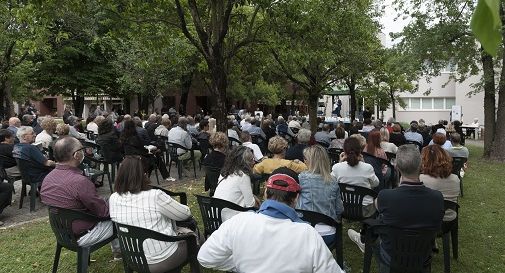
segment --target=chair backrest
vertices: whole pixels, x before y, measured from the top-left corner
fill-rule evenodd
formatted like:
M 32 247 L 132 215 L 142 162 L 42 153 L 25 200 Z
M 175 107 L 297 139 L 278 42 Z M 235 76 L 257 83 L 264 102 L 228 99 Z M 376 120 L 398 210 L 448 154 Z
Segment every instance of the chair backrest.
M 150 273 L 149 266 L 144 252 L 143 243 L 146 239 L 150 239 L 167 242 L 176 242 L 186 240 L 188 241 L 188 257 L 192 257 L 195 255 L 196 245 L 196 240 L 194 235 L 170 236 L 153 231 L 148 229 L 127 225 L 114 222 L 115 225 L 123 259 L 123 264 L 129 269 L 141 273 Z M 188 258 L 186 262 L 190 259 Z
M 3 182 L 3 180 L 7 180 L 8 178 L 7 174 L 3 165 L 4 165 L 4 161 L 6 156 L 2 155 L 0 155 L 0 178 Z
M 178 154 L 177 150 L 180 149 L 184 149 L 182 150 L 188 151 L 189 149 L 179 144 L 171 142 L 169 142 L 167 143 L 168 147 L 168 151 L 170 156 L 172 160 L 177 160 L 179 155 Z
M 453 227 L 453 224 L 458 222 L 459 210 L 459 204 L 455 202 L 447 200 L 444 200 L 444 209 L 445 211 L 450 210 L 454 211 L 456 214 L 456 218 L 450 221 L 444 221 L 442 224 L 442 233 L 446 233 L 450 231 Z
M 226 208 L 237 211 L 247 211 L 252 209 L 250 208 L 245 208 L 238 205 L 234 203 L 224 200 L 216 198 L 199 195 L 195 195 L 197 198 L 204 226 L 204 233 L 206 237 L 210 236 L 215 230 L 217 230 L 222 223 L 221 212 L 222 214 L 222 209 Z
M 329 146 L 329 144 L 325 142 L 317 141 L 316 141 L 318 145 L 323 146 L 321 147 L 328 148 Z
M 328 150 L 328 154 L 330 158 L 331 163 L 330 161 L 331 166 L 332 166 L 337 163 L 338 163 L 340 159 L 340 155 L 343 151 L 343 149 L 337 148 L 329 148 Z
M 412 144 L 417 146 L 420 152 L 422 150 L 423 146 L 423 145 L 416 141 L 408 140 L 406 140 L 406 144 Z
M 391 247 L 391 260 L 389 264 L 391 273 L 417 273 L 426 272 L 423 270 L 431 265 L 431 255 L 433 244 L 438 230 L 412 229 L 403 229 L 386 226 L 381 226 L 377 228 L 374 228 L 374 233 L 379 235 L 383 242 L 388 242 Z M 382 260 L 384 260 L 381 255 L 379 255 Z
M 467 158 L 463 157 L 453 157 L 452 164 L 452 173 L 458 175 L 456 176 L 460 177 L 460 173 L 462 168 L 463 168 L 465 163 L 467 162 Z
M 105 218 L 100 218 L 93 215 L 78 211 L 50 206 L 48 207 L 49 217 L 49 221 L 54 234 L 58 243 L 64 247 L 73 251 L 77 251 L 78 246 L 77 242 L 78 238 L 72 231 L 72 223 L 77 220 L 81 221 L 85 221 L 96 222 L 106 220 Z
M 396 159 L 396 155 L 395 153 L 387 152 L 386 151 L 386 156 L 387 156 L 389 161 L 391 162 L 392 159 Z
M 356 221 L 360 221 L 364 219 L 363 210 L 363 200 L 365 196 L 370 196 L 375 199 L 377 197 L 377 193 L 370 189 L 363 187 L 351 185 L 343 183 L 339 183 L 341 198 L 343 202 L 344 212 L 342 213 L 342 217 L 349 220 Z
M 386 160 L 367 153 L 366 152 L 362 152 L 364 160 L 364 161 L 372 166 L 376 175 L 380 181 L 380 185 L 377 187 L 378 191 L 385 188 L 392 188 L 393 183 L 395 178 L 395 168 L 391 163 L 389 160 Z M 382 171 L 383 167 L 383 165 L 386 165 L 389 170 L 390 175 L 387 180 Z
M 208 166 L 204 165 L 205 175 L 205 191 L 210 190 L 211 195 L 209 196 L 212 196 L 217 186 L 219 177 L 220 175 L 221 168 L 214 167 L 212 166 Z
M 237 143 L 239 145 L 243 144 L 242 143 L 241 141 L 233 137 L 228 136 L 229 144 L 230 148 L 234 145 L 236 145 L 233 143 Z
M 32 181 L 32 177 L 29 175 L 30 171 L 30 167 L 31 169 L 33 164 L 31 161 L 18 158 L 15 158 L 17 165 L 21 175 L 22 180 L 25 184 L 29 185 L 33 183 L 35 183 L 35 181 Z
M 326 215 L 318 212 L 305 210 L 297 209 L 296 210 L 296 211 L 301 219 L 304 221 L 309 222 L 311 226 L 315 227 L 316 224 L 322 223 L 326 225 L 332 226 L 338 229 L 338 227 L 342 224 L 340 223 L 339 223 L 329 216 Z

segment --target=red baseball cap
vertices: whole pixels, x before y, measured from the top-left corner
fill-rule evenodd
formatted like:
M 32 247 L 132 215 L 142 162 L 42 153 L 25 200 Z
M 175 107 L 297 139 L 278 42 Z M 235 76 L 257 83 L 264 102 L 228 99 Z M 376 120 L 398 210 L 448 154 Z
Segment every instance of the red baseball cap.
M 300 192 L 301 188 L 294 178 L 288 175 L 284 174 L 275 174 L 271 176 L 270 176 L 267 182 L 266 187 L 272 189 L 273 189 L 290 192 Z M 283 181 L 287 183 L 288 184 L 287 186 L 283 186 L 274 184 L 274 181 Z

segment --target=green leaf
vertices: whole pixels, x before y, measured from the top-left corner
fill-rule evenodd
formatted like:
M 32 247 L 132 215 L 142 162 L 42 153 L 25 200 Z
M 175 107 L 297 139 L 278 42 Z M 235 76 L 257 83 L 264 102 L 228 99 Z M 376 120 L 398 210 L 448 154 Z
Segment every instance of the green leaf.
M 500 7 L 500 0 L 479 0 L 478 4 L 472 17 L 471 24 L 471 28 L 474 34 L 481 44 L 486 52 L 493 56 L 496 56 L 497 52 L 498 45 L 500 44 L 502 38 L 501 33 L 501 23 L 499 11 Z

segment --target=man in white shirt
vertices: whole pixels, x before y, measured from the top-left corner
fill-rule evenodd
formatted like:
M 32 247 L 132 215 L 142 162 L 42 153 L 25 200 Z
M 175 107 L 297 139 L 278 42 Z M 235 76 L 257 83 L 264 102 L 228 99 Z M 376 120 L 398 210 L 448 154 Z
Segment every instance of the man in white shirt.
M 417 142 L 422 146 L 424 141 L 423 138 L 423 136 L 419 133 L 417 132 L 418 126 L 418 122 L 416 121 L 412 121 L 410 124 L 410 131 L 406 132 L 405 133 L 404 135 L 406 140 L 409 141 L 413 141 Z
M 292 177 L 282 173 L 278 173 L 271 176 L 266 184 L 265 199 L 258 212 L 248 212 L 240 213 L 223 223 L 207 240 L 202 246 L 198 254 L 198 260 L 202 266 L 223 271 L 229 271 L 255 273 L 266 272 L 286 273 L 299 272 L 343 273 L 322 238 L 314 228 L 300 219 L 294 209 L 301 188 Z
M 178 144 L 190 150 L 192 147 L 192 141 L 191 137 L 187 131 L 187 127 L 188 121 L 185 117 L 180 117 L 178 120 L 178 125 L 170 130 L 168 134 L 168 138 L 170 143 Z M 188 150 L 187 152 L 183 149 L 178 149 L 179 160 L 186 160 L 190 159 L 191 154 Z M 199 160 L 201 156 L 201 152 L 198 150 L 194 150 L 195 161 Z
M 257 144 L 252 143 L 252 139 L 250 134 L 247 132 L 243 131 L 240 135 L 240 140 L 242 141 L 242 145 L 251 149 L 253 152 L 255 159 L 256 162 L 259 162 L 263 157 L 261 150 Z
M 251 126 L 252 126 L 251 122 L 251 118 L 250 117 L 246 117 L 244 121 L 243 124 L 241 120 L 241 130 L 244 131 L 248 131 Z

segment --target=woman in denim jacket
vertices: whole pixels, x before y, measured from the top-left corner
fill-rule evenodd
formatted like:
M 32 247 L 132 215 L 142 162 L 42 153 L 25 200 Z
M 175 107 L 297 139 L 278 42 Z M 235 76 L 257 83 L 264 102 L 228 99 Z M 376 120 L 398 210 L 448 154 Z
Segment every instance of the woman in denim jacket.
M 318 212 L 326 215 L 340 222 L 340 216 L 343 211 L 343 205 L 341 200 L 339 187 L 335 178 L 330 174 L 330 161 L 326 149 L 319 145 L 314 145 L 305 149 L 303 153 L 308 170 L 299 174 L 299 178 L 301 190 L 297 208 L 300 209 Z M 332 244 L 335 239 L 335 235 L 336 231 L 334 227 L 318 224 L 315 228 L 323 238 L 327 245 Z

